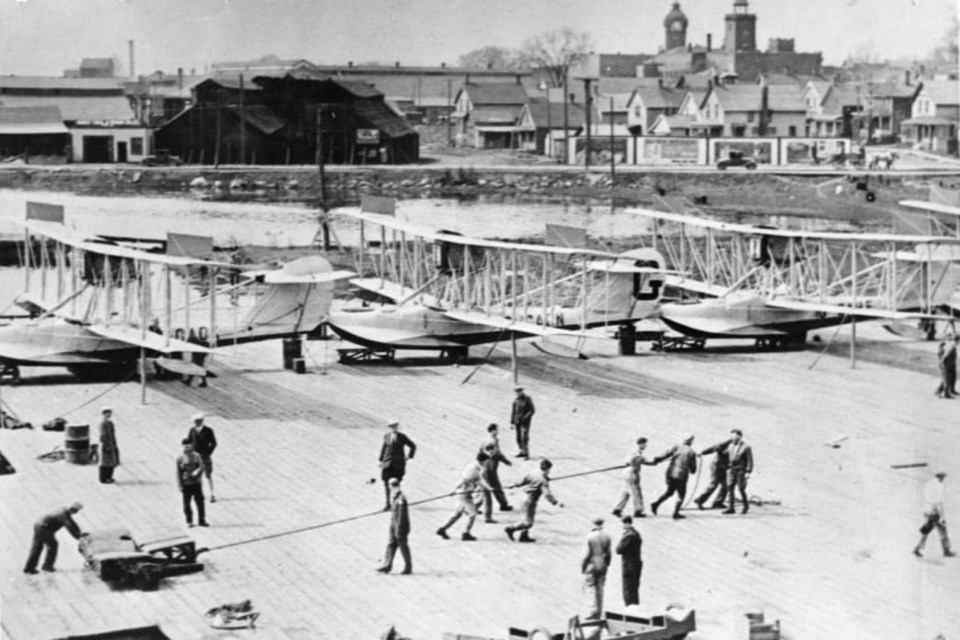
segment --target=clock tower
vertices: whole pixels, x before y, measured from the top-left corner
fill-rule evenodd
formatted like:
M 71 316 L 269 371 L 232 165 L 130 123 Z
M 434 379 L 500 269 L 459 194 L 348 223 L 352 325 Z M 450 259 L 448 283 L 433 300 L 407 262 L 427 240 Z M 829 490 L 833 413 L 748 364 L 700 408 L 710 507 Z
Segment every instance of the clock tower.
M 664 21 L 665 35 L 665 49 L 669 50 L 680 47 L 686 47 L 686 33 L 688 25 L 688 19 L 680 8 L 679 2 L 674 2 L 671 10 L 667 15 Z
M 725 15 L 725 35 L 723 49 L 732 52 L 756 51 L 756 15 L 749 13 L 748 0 L 734 0 L 733 7 L 733 13 Z

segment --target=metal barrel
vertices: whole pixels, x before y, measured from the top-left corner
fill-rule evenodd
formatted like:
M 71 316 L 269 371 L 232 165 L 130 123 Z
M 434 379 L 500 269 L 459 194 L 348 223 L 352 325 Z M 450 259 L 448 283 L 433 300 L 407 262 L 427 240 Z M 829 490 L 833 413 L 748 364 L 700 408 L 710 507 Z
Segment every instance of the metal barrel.
M 299 337 L 294 338 L 286 338 L 282 340 L 283 354 L 283 365 L 285 369 L 294 369 L 294 360 L 298 358 L 302 358 L 302 343 Z
M 69 462 L 75 464 L 87 464 L 89 461 L 90 437 L 90 425 L 67 425 L 65 429 L 65 459 Z

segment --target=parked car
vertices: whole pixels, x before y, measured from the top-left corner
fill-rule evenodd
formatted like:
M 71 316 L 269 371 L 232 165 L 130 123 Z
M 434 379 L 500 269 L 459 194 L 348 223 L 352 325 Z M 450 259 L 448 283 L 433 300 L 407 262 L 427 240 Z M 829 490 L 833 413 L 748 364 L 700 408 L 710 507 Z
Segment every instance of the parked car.
M 182 164 L 182 159 L 178 156 L 170 154 L 169 150 L 156 150 L 154 155 L 145 156 L 142 161 L 142 165 L 147 166 L 178 166 Z
M 753 170 L 757 168 L 757 162 L 751 157 L 744 157 L 743 152 L 741 151 L 729 151 L 728 158 L 720 160 L 717 165 L 717 168 L 721 170 L 726 170 L 726 168 L 743 166 L 748 170 Z

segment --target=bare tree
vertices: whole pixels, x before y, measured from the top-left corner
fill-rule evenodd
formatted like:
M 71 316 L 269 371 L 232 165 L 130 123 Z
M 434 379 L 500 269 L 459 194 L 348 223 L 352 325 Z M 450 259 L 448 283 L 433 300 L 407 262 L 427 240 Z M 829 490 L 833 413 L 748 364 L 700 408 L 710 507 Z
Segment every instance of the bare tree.
M 491 46 L 487 46 L 470 52 L 459 57 L 459 66 L 464 68 L 498 70 L 509 70 L 519 68 L 518 52 L 507 48 Z
M 520 58 L 525 66 L 546 72 L 552 86 L 562 86 L 564 77 L 571 67 L 583 59 L 587 53 L 595 47 L 589 34 L 585 32 L 577 32 L 569 28 L 565 28 L 560 30 L 544 33 L 525 41 L 520 50 Z

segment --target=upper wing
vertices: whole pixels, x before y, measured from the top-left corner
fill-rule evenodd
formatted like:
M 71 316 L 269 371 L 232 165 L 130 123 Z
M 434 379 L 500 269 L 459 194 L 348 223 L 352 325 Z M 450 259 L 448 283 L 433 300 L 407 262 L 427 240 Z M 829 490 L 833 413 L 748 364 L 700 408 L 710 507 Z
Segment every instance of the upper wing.
M 541 336 L 573 336 L 580 337 L 582 333 L 573 331 L 510 319 L 505 317 L 489 315 L 481 312 L 457 310 L 445 310 L 443 315 L 459 321 L 487 326 L 513 332 Z
M 931 202 L 912 200 L 899 201 L 898 205 L 923 211 L 960 217 L 960 207 Z

